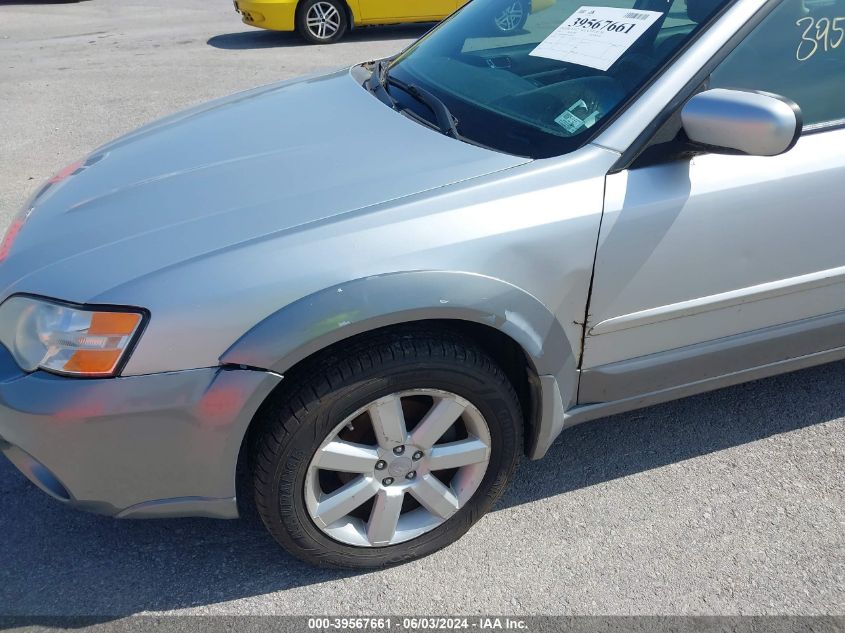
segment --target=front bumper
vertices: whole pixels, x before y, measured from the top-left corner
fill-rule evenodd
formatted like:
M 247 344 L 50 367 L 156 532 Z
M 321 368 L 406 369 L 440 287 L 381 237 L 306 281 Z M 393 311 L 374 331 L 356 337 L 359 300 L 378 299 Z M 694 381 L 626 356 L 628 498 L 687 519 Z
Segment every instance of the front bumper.
M 79 379 L 56 376 L 45 372 L 22 373 L 7 350 L 0 344 L 0 449 L 24 475 L 49 495 L 62 502 L 89 511 L 121 517 L 198 516 L 236 518 L 235 475 L 239 451 L 247 427 L 259 405 L 282 378 L 276 374 L 253 370 L 220 367 L 107 379 Z
M 281 31 L 294 31 L 296 9 L 298 0 L 235 0 L 235 7 L 245 24 L 262 28 Z

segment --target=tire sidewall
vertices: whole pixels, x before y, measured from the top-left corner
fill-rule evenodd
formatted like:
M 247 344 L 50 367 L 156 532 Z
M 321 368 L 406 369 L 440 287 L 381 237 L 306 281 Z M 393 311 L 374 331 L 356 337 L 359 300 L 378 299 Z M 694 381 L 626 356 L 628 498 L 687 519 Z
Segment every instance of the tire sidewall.
M 307 416 L 278 456 L 272 474 L 275 507 L 269 509 L 278 520 L 270 531 L 287 548 L 294 551 L 301 548 L 300 543 L 312 543 L 314 547 L 307 553 L 330 565 L 348 565 L 351 557 L 363 568 L 389 565 L 430 554 L 458 539 L 482 516 L 486 513 L 501 494 L 519 456 L 519 409 L 509 390 L 491 383 L 489 375 L 472 367 L 455 367 L 453 362 L 432 360 L 393 368 L 379 367 L 376 375 L 363 375 L 321 399 L 319 405 Z M 478 408 L 487 423 L 491 437 L 491 454 L 485 476 L 470 501 L 440 526 L 421 536 L 406 542 L 379 548 L 353 546 L 333 540 L 316 526 L 306 508 L 304 497 L 305 478 L 313 455 L 325 439 L 346 417 L 382 396 L 417 388 L 438 389 L 462 396 Z

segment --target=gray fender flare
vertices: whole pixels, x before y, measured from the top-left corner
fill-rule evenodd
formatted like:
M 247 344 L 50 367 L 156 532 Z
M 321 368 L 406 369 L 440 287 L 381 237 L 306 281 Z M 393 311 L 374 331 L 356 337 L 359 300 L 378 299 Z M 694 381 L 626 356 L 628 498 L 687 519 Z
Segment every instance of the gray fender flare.
M 473 273 L 441 271 L 412 271 L 366 277 L 333 286 L 297 300 L 265 318 L 242 336 L 219 358 L 223 364 L 257 367 L 283 374 L 298 362 L 334 343 L 381 327 L 430 319 L 452 319 L 484 324 L 502 332 L 519 344 L 531 362 L 539 379 L 540 397 L 538 416 L 529 443 L 529 457 L 535 459 L 543 456 L 563 427 L 563 410 L 572 402 L 577 386 L 576 358 L 559 322 L 548 308 L 529 293 L 505 281 Z

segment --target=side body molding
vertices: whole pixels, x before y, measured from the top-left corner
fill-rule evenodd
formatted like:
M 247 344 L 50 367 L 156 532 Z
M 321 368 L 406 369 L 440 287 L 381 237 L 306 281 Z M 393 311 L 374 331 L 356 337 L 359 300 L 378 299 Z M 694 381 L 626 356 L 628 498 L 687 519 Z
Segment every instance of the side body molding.
M 430 319 L 455 319 L 487 325 L 509 336 L 522 347 L 539 379 L 540 400 L 529 443 L 529 455 L 533 460 L 542 457 L 563 427 L 563 411 L 573 403 L 577 389 L 577 361 L 561 325 L 550 310 L 532 295 L 505 281 L 473 273 L 442 271 L 410 271 L 361 278 L 325 289 L 294 302 L 270 315 L 247 332 L 221 356 L 221 363 L 259 367 L 283 374 L 299 361 L 336 342 L 380 327 Z

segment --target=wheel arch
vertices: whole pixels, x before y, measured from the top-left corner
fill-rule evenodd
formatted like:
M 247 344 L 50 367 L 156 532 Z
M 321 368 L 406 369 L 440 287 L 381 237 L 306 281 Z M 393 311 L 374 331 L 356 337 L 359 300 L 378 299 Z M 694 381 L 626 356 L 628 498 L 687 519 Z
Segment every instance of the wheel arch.
M 529 293 L 505 281 L 473 273 L 437 271 L 415 271 L 367 277 L 336 285 L 300 299 L 268 316 L 248 331 L 221 356 L 221 364 L 260 368 L 288 376 L 316 353 L 377 330 L 426 323 L 456 329 L 473 339 L 501 364 L 516 388 L 523 406 L 526 425 L 526 453 L 533 459 L 541 458 L 562 428 L 563 410 L 573 400 L 577 385 L 576 360 L 562 327 L 551 311 Z M 525 363 L 521 369 L 507 360 L 521 357 Z M 286 381 L 282 380 L 277 389 L 283 389 Z

